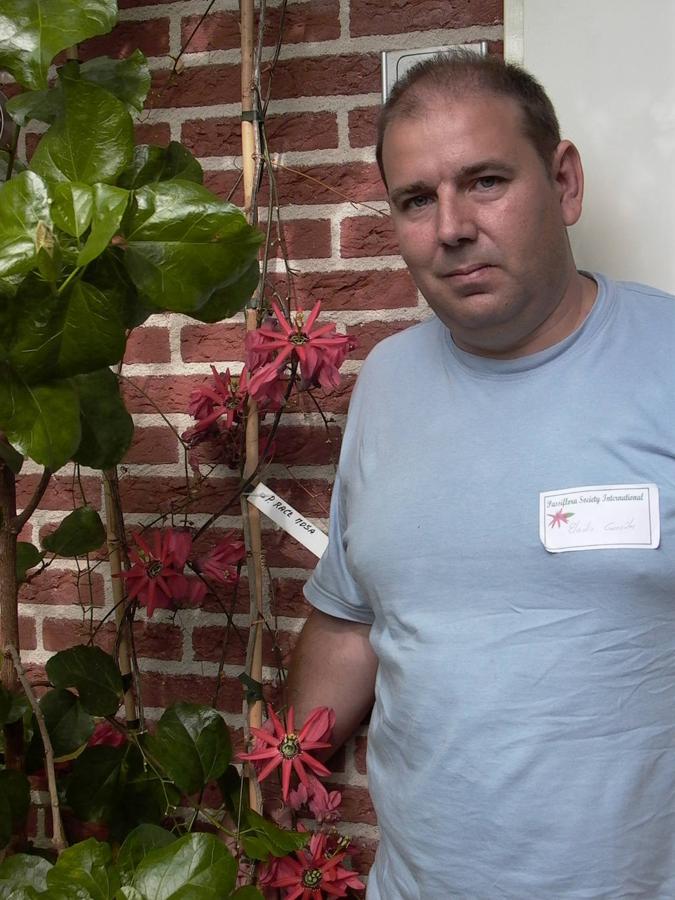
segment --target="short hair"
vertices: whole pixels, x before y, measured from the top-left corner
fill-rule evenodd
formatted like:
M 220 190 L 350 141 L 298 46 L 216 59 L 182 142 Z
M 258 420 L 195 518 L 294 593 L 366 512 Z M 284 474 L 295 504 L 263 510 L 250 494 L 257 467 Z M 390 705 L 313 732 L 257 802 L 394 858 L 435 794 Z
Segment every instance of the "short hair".
M 394 86 L 379 114 L 376 156 L 382 180 L 386 184 L 382 160 L 383 143 L 387 126 L 396 119 L 420 117 L 426 96 L 447 96 L 452 99 L 469 94 L 490 94 L 510 97 L 516 101 L 522 111 L 525 135 L 532 143 L 550 175 L 553 154 L 560 141 L 560 128 L 553 105 L 540 83 L 521 67 L 494 56 L 481 56 L 471 50 L 459 49 L 438 54 L 413 66 Z

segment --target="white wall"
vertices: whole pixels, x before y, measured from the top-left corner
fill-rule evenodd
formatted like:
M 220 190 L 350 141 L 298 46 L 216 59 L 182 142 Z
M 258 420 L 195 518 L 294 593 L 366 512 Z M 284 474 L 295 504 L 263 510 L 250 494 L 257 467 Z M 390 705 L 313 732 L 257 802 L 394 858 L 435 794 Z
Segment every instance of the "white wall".
M 580 149 L 586 174 L 586 203 L 581 221 L 570 231 L 578 267 L 602 271 L 616 278 L 644 281 L 675 293 L 675 1 L 666 0 L 505 0 L 505 54 L 508 59 L 522 64 L 542 82 L 558 111 L 563 136 L 572 139 Z

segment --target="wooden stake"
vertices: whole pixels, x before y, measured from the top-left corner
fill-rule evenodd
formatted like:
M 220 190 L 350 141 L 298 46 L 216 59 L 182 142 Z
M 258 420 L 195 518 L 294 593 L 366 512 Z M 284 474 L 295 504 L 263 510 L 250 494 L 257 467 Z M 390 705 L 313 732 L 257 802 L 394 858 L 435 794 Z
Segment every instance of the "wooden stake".
M 241 28 L 242 161 L 245 211 L 249 222 L 253 222 L 255 215 L 256 141 L 256 103 L 254 79 L 254 0 L 240 0 Z M 242 500 L 242 513 L 247 524 L 248 550 L 247 562 L 251 594 L 249 643 L 250 675 L 255 681 L 262 682 L 262 667 L 263 573 L 264 567 L 262 545 L 260 514 L 256 508 L 249 506 L 245 496 Z M 244 479 L 250 477 L 257 467 L 259 459 L 259 417 L 256 403 L 249 397 L 246 424 L 246 456 L 244 470 Z M 257 701 L 249 705 L 248 726 L 262 727 L 262 701 Z M 256 308 L 248 308 L 246 316 L 246 331 L 256 330 L 259 323 Z M 250 797 L 251 807 L 261 812 L 260 793 L 252 778 Z
M 116 512 L 113 485 L 116 478 L 115 470 L 104 472 L 104 486 L 107 532 L 107 541 L 115 617 L 118 634 L 118 663 L 125 685 L 124 703 L 126 723 L 129 728 L 138 729 L 139 724 L 133 691 L 130 684 L 131 668 L 129 653 L 129 626 L 125 616 L 124 591 L 122 581 L 118 576 L 122 570 L 121 559 L 121 539 Z

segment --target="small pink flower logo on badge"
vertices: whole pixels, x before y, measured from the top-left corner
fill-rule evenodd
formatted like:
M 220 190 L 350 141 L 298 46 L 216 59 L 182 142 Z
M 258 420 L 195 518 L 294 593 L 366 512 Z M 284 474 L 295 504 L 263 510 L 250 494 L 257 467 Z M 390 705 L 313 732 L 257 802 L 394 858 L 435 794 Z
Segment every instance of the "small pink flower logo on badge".
M 547 514 L 550 520 L 549 525 L 552 528 L 556 526 L 560 528 L 562 524 L 568 524 L 569 519 L 575 514 L 571 512 L 564 512 L 563 507 L 555 514 Z

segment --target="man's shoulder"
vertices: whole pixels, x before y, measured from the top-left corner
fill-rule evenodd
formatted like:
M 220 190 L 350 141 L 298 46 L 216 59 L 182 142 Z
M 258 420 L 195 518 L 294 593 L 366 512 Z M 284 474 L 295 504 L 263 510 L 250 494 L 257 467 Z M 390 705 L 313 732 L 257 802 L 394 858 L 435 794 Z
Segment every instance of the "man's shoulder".
M 438 341 L 441 324 L 435 316 L 431 316 L 422 321 L 414 323 L 400 331 L 381 340 L 370 352 L 363 367 L 369 369 L 396 365 L 399 369 L 402 363 L 409 364 L 415 359 L 420 352 L 427 352 Z
M 643 303 L 650 300 L 654 302 L 658 307 L 663 307 L 665 313 L 675 314 L 675 295 L 656 287 L 642 283 L 629 281 L 615 281 L 613 283 L 617 298 L 620 301 L 628 303 L 634 302 Z

